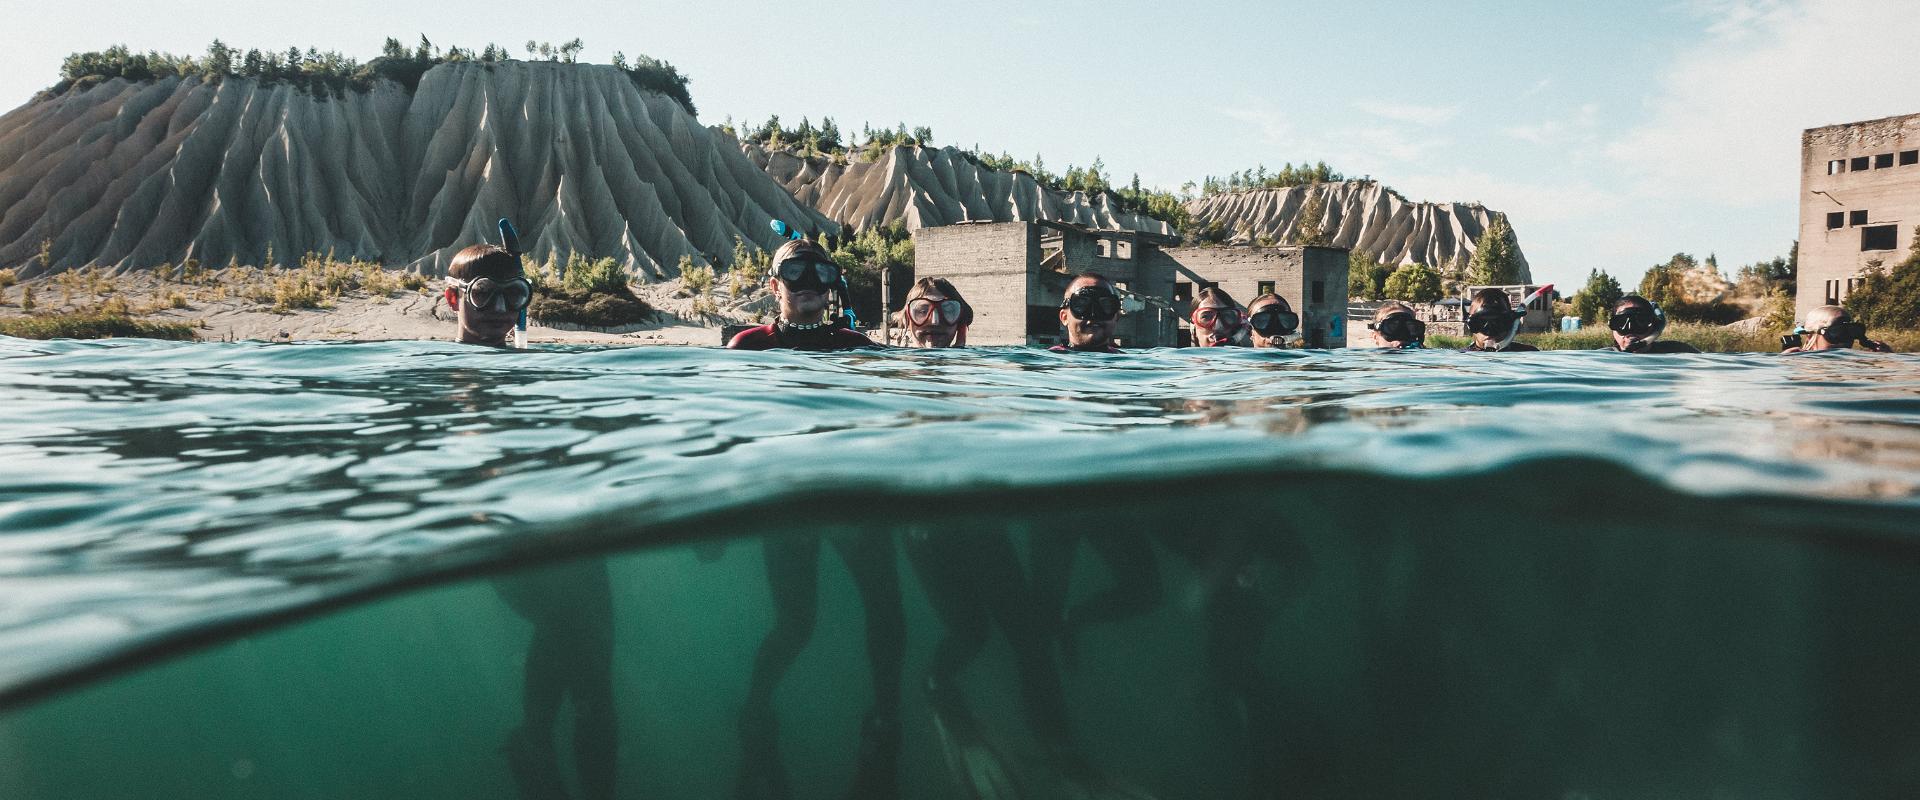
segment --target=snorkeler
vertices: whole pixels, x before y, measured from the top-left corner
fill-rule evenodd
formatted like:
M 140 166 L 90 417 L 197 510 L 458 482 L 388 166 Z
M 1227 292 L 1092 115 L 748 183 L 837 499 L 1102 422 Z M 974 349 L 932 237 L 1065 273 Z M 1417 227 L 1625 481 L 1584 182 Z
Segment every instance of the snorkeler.
M 1637 295 L 1626 295 L 1615 304 L 1608 323 L 1614 343 L 1610 350 L 1625 352 L 1656 354 L 1676 354 L 1701 353 L 1696 347 L 1685 343 L 1659 340 L 1660 336 L 1667 326 L 1666 314 L 1654 302 Z
M 457 253 L 448 268 L 444 298 L 450 307 L 455 310 L 457 323 L 456 342 L 504 347 L 532 300 L 532 285 L 523 272 L 520 258 L 504 247 L 484 244 L 467 247 Z
M 1425 345 L 1425 324 L 1416 317 L 1414 309 L 1404 302 L 1392 301 L 1377 308 L 1369 325 L 1375 345 L 1382 348 L 1407 349 L 1423 349 Z
M 1273 293 L 1266 293 L 1255 298 L 1248 306 L 1248 325 L 1251 345 L 1256 348 L 1285 348 L 1287 337 L 1298 331 L 1300 319 L 1283 297 Z
M 740 332 L 726 346 L 731 349 L 759 350 L 786 349 L 813 351 L 834 351 L 877 347 L 867 337 L 846 326 L 837 315 L 830 319 L 828 312 L 834 295 L 843 285 L 842 269 L 821 246 L 805 239 L 792 239 L 774 252 L 768 285 L 779 305 L 779 317 L 776 321 Z
M 1885 343 L 1868 338 L 1865 326 L 1853 320 L 1842 306 L 1826 305 L 1815 308 L 1808 312 L 1805 323 L 1797 328 L 1795 334 L 1784 339 L 1790 346 L 1783 350 L 1783 354 L 1848 349 L 1858 343 L 1860 347 L 1877 352 L 1892 352 L 1892 348 Z
M 904 332 L 910 345 L 921 348 L 965 347 L 967 330 L 973 320 L 973 311 L 955 287 L 946 279 L 937 277 L 922 277 L 908 291 L 905 307 L 896 315 L 896 320 Z
M 1246 346 L 1247 316 L 1226 292 L 1216 287 L 1208 287 L 1201 290 L 1196 300 L 1196 305 L 1190 320 L 1199 334 L 1195 342 L 1201 347 Z
M 1473 296 L 1465 323 L 1466 330 L 1472 335 L 1473 340 L 1462 352 L 1539 352 L 1536 346 L 1514 341 L 1525 313 L 1514 309 L 1511 299 L 1504 289 L 1482 288 Z
M 1059 319 L 1066 332 L 1066 343 L 1048 348 L 1054 352 L 1088 352 L 1121 353 L 1113 340 L 1122 303 L 1110 280 L 1098 273 L 1088 272 L 1076 276 L 1065 288 L 1059 311 Z
M 608 800 L 615 795 L 617 728 L 613 687 L 613 614 L 610 581 L 603 561 L 588 559 L 494 579 L 492 583 L 499 597 L 533 628 L 524 660 L 522 720 L 509 734 L 503 749 L 523 800 L 567 800 L 556 743 L 562 703 L 570 698 L 574 710 L 573 763 L 583 799 Z M 457 252 L 449 266 L 445 299 L 456 310 L 458 342 L 503 348 L 531 300 L 532 286 L 523 273 L 520 258 L 504 246 L 474 245 Z

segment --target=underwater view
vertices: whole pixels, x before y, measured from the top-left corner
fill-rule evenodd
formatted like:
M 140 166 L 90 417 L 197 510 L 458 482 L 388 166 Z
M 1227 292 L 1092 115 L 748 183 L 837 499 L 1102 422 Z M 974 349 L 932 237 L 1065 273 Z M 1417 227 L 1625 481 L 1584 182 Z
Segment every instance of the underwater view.
M 679 348 L 546 348 L 517 352 L 429 342 L 345 344 L 0 340 L 0 798 L 1265 798 L 1280 797 L 1647 798 L 1908 798 L 1920 791 L 1920 357 L 1852 352 L 1802 357 L 1561 352 L 1484 357 L 1441 351 L 1158 350 L 1119 356 L 1006 349 L 818 354 Z

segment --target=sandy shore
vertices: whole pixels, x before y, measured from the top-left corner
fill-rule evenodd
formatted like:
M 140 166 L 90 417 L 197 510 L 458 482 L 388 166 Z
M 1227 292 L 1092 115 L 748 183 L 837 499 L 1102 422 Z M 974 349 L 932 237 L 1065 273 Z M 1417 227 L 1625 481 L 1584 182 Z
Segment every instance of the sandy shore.
M 161 281 L 149 275 L 125 275 L 104 279 L 112 287 L 99 295 L 87 288 L 64 287 L 55 278 L 39 279 L 9 288 L 0 304 L 0 317 L 21 316 L 24 289 L 34 291 L 37 314 L 79 311 L 123 305 L 136 319 L 184 322 L 196 327 L 202 341 L 314 341 L 451 340 L 455 332 L 454 314 L 441 297 L 436 279 L 427 289 L 402 291 L 383 296 L 351 291 L 329 302 L 328 307 L 275 311 L 271 304 L 248 298 L 245 289 L 252 276 L 224 276 L 189 285 Z M 677 283 L 635 286 L 636 294 L 661 312 L 654 322 L 608 330 L 573 330 L 530 323 L 529 343 L 720 346 L 722 325 L 754 322 L 754 309 L 765 302 L 748 301 L 714 314 L 694 314 L 691 298 L 678 297 Z

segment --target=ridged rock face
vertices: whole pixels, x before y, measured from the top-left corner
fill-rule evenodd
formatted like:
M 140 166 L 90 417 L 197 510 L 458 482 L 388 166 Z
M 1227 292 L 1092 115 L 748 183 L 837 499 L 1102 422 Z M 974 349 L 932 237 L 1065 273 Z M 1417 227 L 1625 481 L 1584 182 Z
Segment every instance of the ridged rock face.
M 1281 189 L 1269 189 L 1224 193 L 1191 201 L 1186 206 L 1198 228 L 1218 222 L 1233 236 L 1243 223 L 1250 224 L 1253 237 L 1269 237 L 1282 242 L 1290 241 L 1298 225 L 1300 214 L 1312 194 L 1320 194 L 1327 208 L 1322 230 L 1332 231 L 1332 245 L 1371 252 L 1383 264 L 1419 263 L 1441 268 L 1460 256 L 1471 259 L 1478 240 L 1496 213 L 1480 205 L 1421 203 L 1407 201 L 1377 182 L 1349 181 Z M 1523 282 L 1531 282 L 1530 270 L 1521 254 Z
M 614 257 L 642 275 L 671 276 L 682 254 L 716 262 L 730 257 L 736 235 L 769 250 L 780 243 L 767 224 L 774 217 L 813 229 L 834 230 L 742 156 L 735 141 L 708 130 L 666 96 L 640 90 L 616 68 L 567 63 L 445 64 L 427 72 L 413 95 L 391 82 L 340 98 L 315 98 L 291 87 L 233 78 L 212 86 L 195 78 L 136 83 L 116 80 L 21 107 L 0 118 L 0 265 L 26 264 L 29 276 L 42 271 L 34 255 L 50 239 L 53 271 L 92 263 L 119 271 L 196 258 L 208 266 L 263 263 L 269 243 L 279 263 L 293 263 L 306 251 L 372 260 L 438 275 L 461 247 L 497 239 L 495 220 L 514 219 L 528 253 Z
M 1102 229 L 1130 229 L 1172 235 L 1171 227 L 1157 219 L 1117 208 L 1109 196 L 1047 189 L 1026 172 L 1001 172 L 983 167 L 953 148 L 897 146 L 878 161 L 835 164 L 824 158 L 802 158 L 790 153 L 745 143 L 741 151 L 796 198 L 843 226 L 858 230 L 902 220 L 910 230 L 973 221 L 1057 220 Z

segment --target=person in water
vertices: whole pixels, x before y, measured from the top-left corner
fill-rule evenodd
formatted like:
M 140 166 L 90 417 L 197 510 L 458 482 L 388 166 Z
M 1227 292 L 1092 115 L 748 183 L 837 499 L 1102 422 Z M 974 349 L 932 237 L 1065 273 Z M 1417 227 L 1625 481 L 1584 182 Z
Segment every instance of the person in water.
M 965 347 L 967 331 L 973 320 L 973 311 L 956 288 L 946 278 L 924 277 L 917 280 L 909 290 L 904 308 L 896 315 L 896 320 L 911 346 L 919 348 Z
M 1195 328 L 1197 345 L 1205 347 L 1245 346 L 1247 342 L 1247 316 L 1228 293 L 1216 287 L 1208 287 L 1201 290 L 1196 300 L 1196 305 L 1190 319 Z
M 776 321 L 740 332 L 726 346 L 731 349 L 759 350 L 784 349 L 815 351 L 834 351 L 876 347 L 867 337 L 845 326 L 838 315 L 828 315 L 834 294 L 842 283 L 842 270 L 821 245 L 804 239 L 787 241 L 774 253 L 768 285 L 778 304 L 779 317 Z
M 1089 352 L 1118 353 L 1122 352 L 1113 342 L 1121 309 L 1121 299 L 1110 280 L 1098 273 L 1088 272 L 1075 277 L 1065 288 L 1059 311 L 1059 319 L 1066 332 L 1066 342 L 1049 349 L 1055 352 Z
M 938 739 L 952 773 L 974 796 L 995 797 L 1017 784 L 1012 760 L 995 745 L 966 703 L 960 672 L 980 654 L 996 626 L 1003 633 L 1014 658 L 1028 727 L 1048 754 L 1072 753 L 1072 744 L 1063 684 L 1051 652 L 1050 629 L 1035 612 L 1030 584 L 1010 536 L 1006 532 L 943 524 L 937 518 L 908 528 L 902 547 L 919 578 L 926 596 L 945 629 L 931 656 L 925 686 Z M 973 312 L 957 290 L 943 278 L 928 277 L 917 280 L 897 318 L 911 343 L 922 348 L 963 347 Z
M 583 800 L 610 800 L 615 796 L 617 729 L 613 687 L 613 607 L 609 577 L 603 560 L 587 559 L 494 579 L 492 583 L 502 602 L 533 627 L 524 660 L 521 721 L 502 747 L 523 800 L 564 800 L 568 799 L 556 744 L 562 703 L 570 699 L 574 710 L 572 742 L 574 768 Z M 531 298 L 532 286 L 523 273 L 520 259 L 502 246 L 476 245 L 460 250 L 449 264 L 445 299 L 456 311 L 456 342 L 503 348 Z
M 1830 350 L 1851 349 L 1856 343 L 1862 348 L 1878 352 L 1892 352 L 1892 348 L 1885 343 L 1868 338 L 1865 326 L 1853 320 L 1843 307 L 1834 305 L 1824 305 L 1808 311 L 1805 323 L 1799 327 L 1797 333 L 1802 339 L 1799 345 L 1785 349 L 1782 353 L 1799 353 Z
M 1286 339 L 1299 329 L 1300 319 L 1283 297 L 1273 293 L 1266 293 L 1255 298 L 1248 306 L 1248 324 L 1250 344 L 1256 348 L 1286 348 Z
M 1473 296 L 1465 322 L 1465 327 L 1474 340 L 1462 352 L 1538 352 L 1539 347 L 1514 341 L 1525 313 L 1514 308 L 1510 297 L 1505 290 L 1494 288 L 1483 288 Z
M 444 298 L 457 316 L 456 342 L 503 347 L 532 298 L 532 285 L 524 274 L 520 259 L 502 247 L 489 244 L 469 246 L 457 253 L 448 268 Z
M 1663 341 L 1659 339 L 1667 326 L 1665 312 L 1649 299 L 1636 295 L 1625 295 L 1614 306 L 1608 323 L 1614 343 L 1610 350 L 1625 352 L 1656 354 L 1672 354 L 1701 353 L 1696 347 L 1682 342 Z
M 1385 304 L 1375 310 L 1373 321 L 1369 326 L 1375 346 L 1383 348 L 1406 349 L 1422 349 L 1425 345 L 1425 323 L 1419 320 L 1411 306 L 1402 302 L 1394 301 Z

